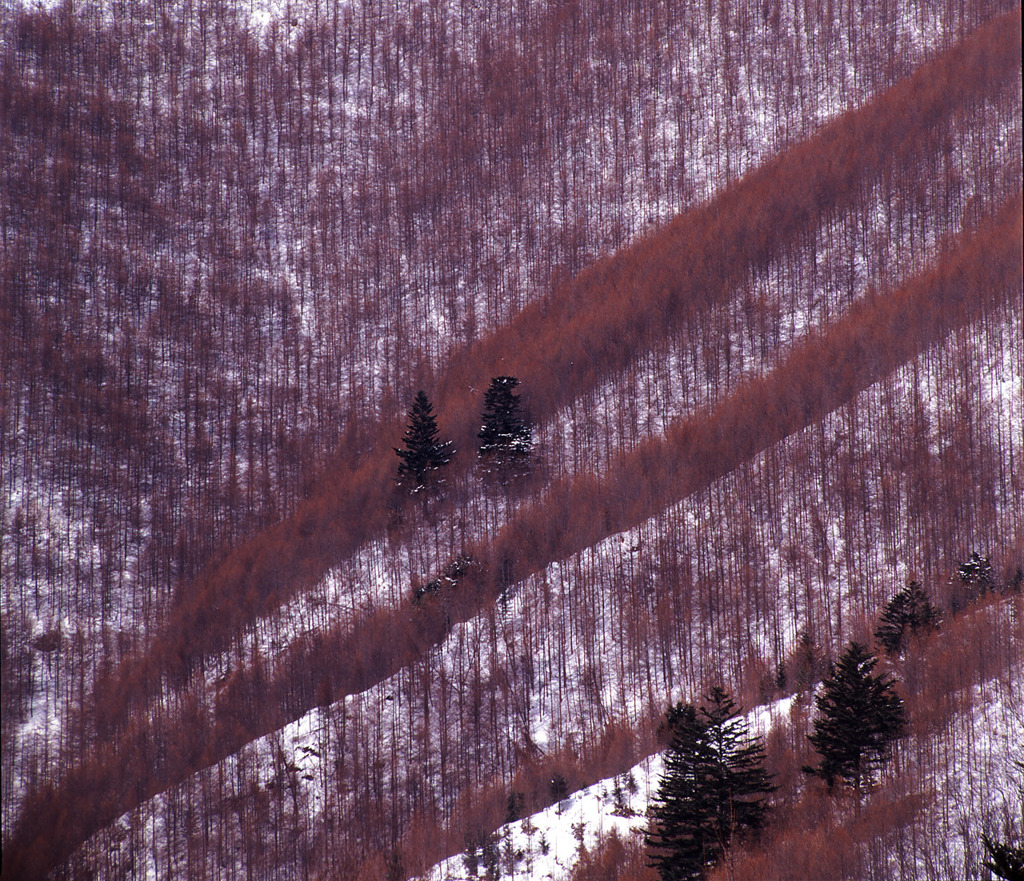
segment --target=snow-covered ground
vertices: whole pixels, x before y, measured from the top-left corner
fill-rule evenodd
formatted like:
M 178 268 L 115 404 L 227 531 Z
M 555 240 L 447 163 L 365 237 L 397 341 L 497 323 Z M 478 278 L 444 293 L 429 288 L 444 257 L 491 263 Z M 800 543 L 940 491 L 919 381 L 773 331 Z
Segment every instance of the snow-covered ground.
M 948 763 L 926 775 L 927 804 L 919 830 L 939 844 L 938 851 L 918 853 L 915 877 L 977 877 L 983 855 L 979 838 L 983 831 L 997 841 L 1024 841 L 1024 766 L 1024 675 L 1024 668 L 1009 669 L 1002 676 L 972 687 L 964 701 L 972 711 L 956 715 L 945 730 L 915 745 L 918 756 L 944 755 Z M 895 862 L 892 877 L 899 876 Z
M 982 831 L 999 841 L 1015 841 L 1024 833 L 1024 701 L 1024 669 L 1009 669 L 1001 676 L 970 688 L 965 704 L 970 710 L 954 715 L 943 729 L 901 745 L 902 774 L 915 775 L 923 787 L 924 807 L 915 822 L 916 858 L 911 867 L 894 853 L 889 857 L 890 878 L 977 877 L 984 855 L 979 844 Z M 613 831 L 621 838 L 643 835 L 648 826 L 647 810 L 663 772 L 662 753 L 650 756 L 622 774 L 602 780 L 537 813 L 499 828 L 492 837 L 501 877 L 529 881 L 567 881 L 585 849 L 591 853 Z M 486 877 L 481 853 L 471 858 L 467 852 L 447 858 L 424 876 L 427 881 L 466 881 Z M 759 707 L 746 715 L 750 733 L 763 736 L 778 723 L 788 724 L 794 698 L 787 698 Z M 915 763 L 924 761 L 928 768 L 916 771 Z M 935 756 L 942 754 L 946 764 L 936 764 Z M 909 829 L 899 832 L 909 838 Z
M 648 825 L 647 811 L 649 802 L 657 792 L 664 765 L 662 753 L 656 753 L 624 772 L 600 781 L 533 815 L 502 826 L 494 834 L 493 841 L 501 861 L 501 877 L 526 881 L 560 881 L 569 877 L 584 848 L 592 852 L 601 840 L 614 831 L 622 838 L 644 833 Z M 468 881 L 486 876 L 483 857 L 478 857 L 479 871 L 470 871 L 472 860 L 464 853 L 443 861 L 426 874 L 426 881 Z M 755 708 L 746 714 L 745 721 L 749 735 L 764 737 L 778 720 L 788 715 L 793 699 L 787 698 Z
M 768 673 L 791 652 L 800 631 L 808 627 L 822 643 L 835 644 L 848 637 L 844 622 L 872 616 L 911 577 L 924 577 L 930 524 L 917 518 L 911 472 L 890 489 L 903 499 L 883 508 L 902 517 L 885 528 L 874 517 L 850 516 L 839 492 L 854 474 L 871 485 L 893 479 L 892 451 L 901 447 L 906 420 L 924 419 L 930 427 L 925 446 L 934 462 L 929 481 L 946 479 L 938 463 L 954 454 L 950 429 L 967 395 L 984 417 L 976 442 L 1019 457 L 1022 397 L 1021 313 L 1010 308 L 979 337 L 955 335 L 821 422 L 766 452 L 703 492 L 512 587 L 505 601 L 455 629 L 423 662 L 327 709 L 317 709 L 273 735 L 262 738 L 190 784 L 242 794 L 250 782 L 260 792 L 288 791 L 309 819 L 358 812 L 364 781 L 335 777 L 338 761 L 353 775 L 386 766 L 385 792 L 441 786 L 438 769 L 467 750 L 476 755 L 476 776 L 483 781 L 507 768 L 516 749 L 586 751 L 613 720 L 632 726 L 657 714 L 670 700 L 691 699 L 711 677 L 739 678 L 738 670 L 761 662 Z M 538 861 L 563 858 L 579 849 L 573 828 L 591 801 L 583 800 L 577 812 L 553 812 L 562 831 L 544 854 L 540 836 L 520 823 L 516 848 Z M 1009 535 L 1024 518 L 1020 497 L 1005 486 L 997 491 L 992 514 Z M 122 831 L 167 820 L 163 798 L 147 803 L 123 821 Z M 686 603 L 667 631 L 658 623 L 658 596 L 673 596 Z M 607 828 L 638 819 L 615 816 L 614 782 L 605 783 Z M 978 382 L 965 390 L 956 384 L 965 359 Z M 739 642 L 723 620 L 737 614 L 747 622 Z M 728 588 L 750 581 L 743 605 Z M 820 559 L 798 551 L 816 545 L 830 550 Z M 636 780 L 651 780 L 650 768 L 633 771 Z M 747 506 L 764 511 L 767 516 L 751 521 Z M 682 571 L 692 587 L 677 587 Z M 479 713 L 498 724 L 481 726 Z M 889 414 L 880 424 L 872 414 Z
M 503 623 L 485 618 L 462 627 L 438 653 L 438 666 L 454 673 L 475 657 L 490 671 L 517 670 L 524 645 L 555 666 L 534 670 L 527 708 L 507 712 L 510 741 L 524 733 L 541 748 L 587 737 L 574 729 L 578 717 L 598 707 L 596 718 L 640 719 L 650 708 L 651 696 L 671 688 L 671 670 L 623 655 L 622 608 L 608 595 L 615 581 L 665 580 L 664 559 L 652 556 L 651 548 L 680 523 L 694 536 L 709 524 L 724 558 L 737 557 L 741 534 L 720 527 L 730 514 L 713 498 L 740 486 L 728 480 L 711 492 L 548 570 L 513 590 Z M 765 45 L 758 63 L 739 66 L 738 83 L 728 84 L 726 67 L 705 62 L 734 50 L 739 33 L 733 23 L 715 19 L 708 34 L 684 47 L 668 81 L 670 88 L 651 103 L 649 123 L 659 135 L 661 176 L 684 154 L 687 200 L 703 199 L 804 132 L 790 131 L 790 118 L 805 116 L 819 124 L 863 97 L 858 72 L 847 57 L 852 50 L 846 30 L 799 85 L 801 114 L 794 114 L 775 83 L 764 81 L 773 57 Z M 52 547 L 61 574 L 50 583 L 36 583 L 37 595 L 4 579 L 4 616 L 18 608 L 31 637 L 53 629 L 95 640 L 102 629 L 126 630 L 145 624 L 148 605 L 123 603 L 99 613 L 72 602 L 73 566 L 94 558 L 94 524 L 68 517 L 66 507 L 27 467 L 3 511 L 5 519 L 19 509 L 38 516 L 40 546 Z M 259 624 L 245 652 L 258 648 L 269 657 L 303 633 L 335 625 L 363 608 L 391 604 L 407 594 L 413 580 L 433 573 L 446 556 L 388 547 L 383 540 L 361 550 L 352 564 L 337 568 L 313 591 L 286 607 L 279 618 Z M 694 403 L 664 377 L 684 376 L 690 368 L 676 352 L 647 359 L 640 373 L 640 395 L 614 381 L 571 414 L 543 427 L 540 447 L 551 452 L 564 443 L 563 461 L 594 464 L 621 444 L 591 445 L 586 424 L 604 426 L 627 397 L 640 404 L 635 422 L 654 435 Z M 875 545 L 876 560 L 866 567 L 835 517 L 824 517 L 822 534 L 836 564 L 820 577 L 802 560 L 775 551 L 761 567 L 763 576 L 789 593 L 771 635 L 756 628 L 750 639 L 764 658 L 787 652 L 805 609 L 796 591 L 842 595 L 848 576 L 866 569 L 882 573 L 880 592 L 901 585 L 910 567 L 898 546 Z M 603 233 L 587 246 L 590 256 L 620 244 L 650 221 L 664 221 L 681 206 L 634 175 L 623 189 L 613 181 L 615 141 L 610 132 L 588 132 L 587 202 L 603 217 Z M 329 715 L 318 710 L 254 747 L 264 785 L 292 765 L 314 816 L 322 816 L 326 798 L 305 777 L 326 781 L 332 771 L 316 757 Z M 53 757 L 71 694 L 66 674 L 62 693 L 56 685 L 58 659 L 40 653 L 35 659 L 33 710 L 17 731 L 18 790 L 37 766 L 19 757 Z M 841 262 L 843 237 L 866 243 L 848 261 L 852 297 L 880 265 L 928 259 L 935 241 L 909 249 L 898 237 L 895 254 L 870 246 L 876 221 L 852 217 L 822 232 L 814 251 Z M 1021 437 L 1020 316 L 1002 347 L 1003 368 L 991 385 L 982 384 L 978 402 L 998 414 L 996 429 L 1006 437 Z M 785 316 L 781 341 L 794 340 L 819 317 L 828 297 L 799 268 L 773 267 L 752 286 L 766 303 L 791 286 L 799 287 L 805 304 Z M 347 701 L 355 718 L 378 719 L 383 732 L 378 755 L 405 750 L 395 695 L 411 691 L 407 675 Z M 910 66 L 947 40 L 938 5 L 908 4 L 900 27 L 888 37 Z M 407 300 L 435 299 L 422 308 L 441 351 L 458 331 L 440 300 L 442 288 L 420 290 L 417 265 L 431 261 L 427 248 L 402 255 L 400 278 Z M 367 320 L 364 346 L 339 384 L 341 398 L 362 379 L 375 392 L 387 387 L 389 349 Z M 321 5 L 258 0 L 244 5 L 258 29 L 315 14 Z M 789 550 L 813 543 L 812 512 L 829 508 L 822 496 L 809 503 L 790 502 L 780 520 L 789 525 Z M 515 259 L 506 261 L 510 289 L 520 285 L 509 303 L 533 296 L 546 281 L 550 266 L 522 268 Z M 735 314 L 726 317 L 738 363 L 733 378 L 771 363 L 744 346 L 744 330 Z M 794 56 L 808 54 L 800 42 L 815 36 L 804 7 L 786 7 Z M 310 257 L 303 241 L 280 247 L 286 276 L 297 289 L 306 283 L 295 268 Z M 510 624 L 526 614 L 554 626 L 535 643 L 525 643 Z M 116 573 L 125 596 L 136 596 L 137 545 Z M 527 250 L 514 229 L 485 244 L 484 251 L 500 255 Z M 533 210 L 566 225 L 573 221 L 568 203 L 537 200 Z M 1018 129 L 993 145 L 997 167 L 1020 146 Z M 601 627 L 584 624 L 596 611 L 580 587 L 599 583 Z M 485 298 L 489 281 L 457 286 L 467 302 Z M 985 169 L 962 171 L 965 204 Z M 828 424 L 829 443 L 838 442 L 846 429 L 838 416 Z M 702 372 L 721 367 L 709 353 L 694 361 Z M 697 557 L 695 540 L 681 546 L 679 557 Z M 931 374 L 926 409 L 943 378 Z M 554 603 L 568 609 L 551 619 L 541 609 Z M 305 310 L 303 319 L 310 334 L 320 317 Z M 937 428 L 932 434 L 935 454 L 942 452 L 943 436 Z M 869 606 L 866 595 L 852 601 L 854 611 Z M 163 799 L 156 800 L 150 818 L 161 817 Z M 761 459 L 756 475 L 769 474 L 772 466 Z M 729 150 L 721 149 L 721 133 L 729 133 Z M 701 637 L 678 634 L 683 644 Z M 225 666 L 212 663 L 211 679 Z M 567 647 L 553 644 L 565 632 Z M 157 819 L 149 840 L 157 842 Z M 964 157 L 982 155 L 964 147 Z M 617 648 L 618 661 L 605 663 Z
M 871 212 L 850 212 L 822 226 L 809 250 L 816 255 L 814 261 L 779 258 L 758 272 L 745 296 L 712 311 L 699 328 L 689 327 L 651 352 L 643 353 L 626 376 L 616 376 L 539 427 L 536 451 L 556 473 L 594 471 L 647 438 L 660 436 L 674 422 L 724 397 L 744 378 L 766 374 L 812 328 L 836 319 L 850 304 L 864 295 L 882 272 L 892 286 L 924 267 L 939 251 L 938 221 L 955 224 L 946 215 L 952 193 L 923 192 L 910 221 L 892 230 L 893 216 L 880 200 Z M 360 612 L 397 604 L 407 598 L 413 583 L 435 577 L 454 552 L 452 548 L 415 540 L 415 548 L 375 541 L 329 573 L 318 585 L 286 604 L 247 638 L 245 655 L 255 650 L 268 657 L 301 635 L 352 620 Z M 504 523 L 513 507 L 481 493 L 455 515 L 459 522 L 435 526 L 435 532 L 458 534 L 463 545 L 472 545 Z M 966 161 L 956 182 L 956 200 L 963 208 L 975 196 L 990 168 L 1005 168 L 1016 160 L 1021 137 L 1019 118 L 985 157 L 993 163 L 976 168 Z M 706 327 L 717 328 L 716 337 L 727 336 L 729 342 L 710 347 L 697 342 Z M 1007 399 L 999 405 L 1013 422 L 1020 410 L 1012 406 L 1012 388 L 1006 387 Z M 1014 383 L 1012 365 L 1002 367 L 997 382 Z M 776 344 L 765 346 L 766 324 L 775 324 Z M 921 396 L 926 402 L 934 399 L 931 387 Z M 965 158 L 977 151 L 962 149 Z
M 847 212 L 823 224 L 806 250 L 814 258 L 794 260 L 791 255 L 780 256 L 758 271 L 743 294 L 638 358 L 626 376 L 615 376 L 538 427 L 535 451 L 555 474 L 593 472 L 648 438 L 661 436 L 672 423 L 720 400 L 745 378 L 768 373 L 810 329 L 832 322 L 883 278 L 894 287 L 937 257 L 941 243 L 937 228 L 960 230 L 966 208 L 982 192 L 993 170 L 1005 171 L 1018 161 L 1022 133 L 1019 118 L 1009 120 L 989 151 L 975 150 L 970 128 L 956 130 L 961 165 L 945 191 L 921 189 L 916 205 L 904 205 L 900 214 L 893 212 L 879 189 L 873 209 Z M 394 605 L 406 599 L 413 583 L 436 576 L 456 551 L 413 537 L 414 547 L 375 541 L 326 575 L 320 584 L 286 604 L 254 631 L 245 648 L 269 656 L 302 634 L 340 624 L 361 611 Z M 458 521 L 434 526 L 435 532 L 457 534 L 462 545 L 473 545 L 506 521 L 514 506 L 480 493 L 454 516 Z M 711 331 L 719 342 L 710 347 L 699 340 Z M 956 216 L 950 216 L 950 205 L 959 206 Z M 1012 420 L 1018 411 L 1011 407 L 1008 412 Z M 922 397 L 931 401 L 933 388 Z

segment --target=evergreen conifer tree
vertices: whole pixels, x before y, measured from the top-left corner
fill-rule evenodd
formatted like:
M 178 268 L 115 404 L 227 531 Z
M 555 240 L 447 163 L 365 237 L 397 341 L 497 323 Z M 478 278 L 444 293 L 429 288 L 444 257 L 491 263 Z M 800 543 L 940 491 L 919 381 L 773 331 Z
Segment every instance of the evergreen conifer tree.
M 978 552 L 972 552 L 967 561 L 962 562 L 958 568 L 958 575 L 961 582 L 969 590 L 968 601 L 972 600 L 995 588 L 995 582 L 989 557 L 982 557 Z
M 680 703 L 668 711 L 670 739 L 664 760 L 664 771 L 660 780 L 658 793 L 651 807 L 652 826 L 646 838 L 651 857 L 650 864 L 658 869 L 663 881 L 682 881 L 699 878 L 708 862 L 706 851 L 708 832 L 708 818 L 713 814 L 702 770 L 710 764 L 710 756 L 703 741 L 703 723 L 693 705 Z
M 739 711 L 724 689 L 715 687 L 707 698 L 708 704 L 698 710 L 689 704 L 678 704 L 667 712 L 670 740 L 665 757 L 665 768 L 652 809 L 652 826 L 647 836 L 651 865 L 658 868 L 663 881 L 701 878 L 708 867 L 717 862 L 735 834 L 744 829 L 756 829 L 763 825 L 767 810 L 767 797 L 774 789 L 763 766 L 764 754 L 760 741 L 749 736 Z
M 509 376 L 500 376 L 492 379 L 489 387 L 485 393 L 484 411 L 482 417 L 483 424 L 478 434 L 480 459 L 500 466 L 524 462 L 529 457 L 531 446 L 531 431 L 524 421 L 520 397 L 513 392 L 519 384 L 519 379 Z
M 414 493 L 421 490 L 425 485 L 430 473 L 449 463 L 454 453 L 451 442 L 438 440 L 439 433 L 432 405 L 424 391 L 420 390 L 415 397 L 413 404 L 409 412 L 409 421 L 403 440 L 406 449 L 395 449 L 396 454 L 402 460 L 398 468 L 398 481 L 412 485 Z
M 1006 842 L 995 841 L 984 833 L 982 838 L 987 857 L 982 864 L 997 876 L 1005 881 L 1024 881 L 1024 846 L 1010 844 Z
M 821 757 L 821 763 L 817 768 L 804 767 L 805 772 L 821 777 L 831 789 L 839 778 L 851 781 L 859 794 L 862 783 L 869 781 L 873 770 L 889 759 L 892 744 L 906 728 L 903 702 L 894 690 L 894 681 L 881 674 L 872 674 L 878 660 L 862 644 L 852 641 L 823 685 L 823 693 L 814 699 L 819 715 L 813 723 L 814 732 L 807 736 Z
M 903 647 L 905 638 L 910 634 L 937 629 L 941 621 L 941 612 L 931 601 L 927 593 L 919 582 L 910 581 L 907 588 L 897 593 L 887 604 L 875 633 L 876 638 L 889 654 L 899 654 Z

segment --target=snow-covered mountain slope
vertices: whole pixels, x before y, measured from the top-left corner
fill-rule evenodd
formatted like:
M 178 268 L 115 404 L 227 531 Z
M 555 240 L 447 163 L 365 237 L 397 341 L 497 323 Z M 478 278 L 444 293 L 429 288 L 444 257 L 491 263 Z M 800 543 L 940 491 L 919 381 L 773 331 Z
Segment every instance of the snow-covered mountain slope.
M 502 877 L 549 881 L 559 881 L 570 877 L 582 851 L 595 851 L 606 837 L 614 833 L 624 838 L 643 835 L 648 825 L 647 811 L 650 800 L 657 792 L 664 765 L 661 754 L 656 753 L 621 773 L 595 783 L 536 813 L 500 827 L 485 844 L 497 854 Z M 486 874 L 486 861 L 477 845 L 474 854 L 464 853 L 439 863 L 424 876 L 429 881 L 465 881 Z M 743 720 L 750 737 L 765 737 L 777 721 L 788 715 L 793 698 L 784 698 L 752 710 Z
M 952 697 L 960 709 L 938 727 L 916 734 L 900 746 L 899 771 L 867 797 L 861 812 L 881 811 L 911 794 L 917 798 L 916 816 L 903 829 L 891 824 L 881 848 L 862 841 L 843 855 L 861 860 L 860 876 L 898 879 L 976 877 L 982 868 L 981 833 L 998 840 L 1012 840 L 1024 830 L 1024 748 L 1019 735 L 1024 713 L 1024 667 L 1017 665 Z M 641 840 L 649 825 L 647 811 L 664 769 L 659 752 L 618 775 L 597 782 L 536 813 L 499 827 L 485 843 L 501 877 L 534 881 L 569 881 L 577 867 L 582 852 L 597 853 L 610 835 Z M 774 727 L 796 728 L 798 735 L 806 729 L 807 713 L 789 697 L 752 710 L 745 719 L 750 734 L 765 737 Z M 437 864 L 424 877 L 432 881 L 465 881 L 486 876 L 487 865 L 481 845 Z M 847 802 L 840 813 L 853 813 L 856 809 Z M 821 865 L 822 877 L 831 876 L 830 870 Z M 1014 614 L 1004 607 L 998 614 Z
M 432 369 L 589 265 L 700 200 L 710 205 L 741 176 L 850 108 L 863 104 L 1000 8 L 907 2 L 853 16 L 795 4 L 636 7 L 583 3 L 562 12 L 527 3 L 491 9 L 459 4 L 294 4 L 267 19 L 264 6 L 207 3 L 171 8 L 17 10 L 2 26 L 4 71 L 17 78 L 2 131 L 4 211 L 2 473 L 4 679 L 3 802 L 5 836 L 20 813 L 20 799 L 109 743 L 92 708 L 116 705 L 118 696 L 94 687 L 123 659 L 142 659 L 191 573 L 302 503 L 343 435 L 359 456 L 371 432 L 393 420 Z M 954 565 L 974 549 L 993 555 L 1005 582 L 1021 557 L 1022 319 L 1018 300 L 961 329 L 843 407 L 636 526 L 545 565 L 374 688 L 325 705 L 156 796 L 114 794 L 140 806 L 85 844 L 72 867 L 106 876 L 385 873 L 413 872 L 432 849 L 459 850 L 468 814 L 496 827 L 493 809 L 536 763 L 582 784 L 593 779 L 593 744 L 618 743 L 619 759 L 649 749 L 649 727 L 670 698 L 695 695 L 713 678 L 744 688 L 747 705 L 771 698 L 802 630 L 833 651 L 912 576 L 949 600 Z M 774 368 L 809 333 L 842 317 L 850 307 L 944 259 L 950 240 L 1021 189 L 1019 86 L 944 118 L 920 159 L 890 169 L 715 301 L 611 374 L 537 424 L 537 458 L 545 479 L 604 473 L 631 450 Z M 336 554 L 319 582 L 279 608 L 269 595 L 221 651 L 189 657 L 185 674 L 149 669 L 154 686 L 124 712 L 161 733 L 150 758 L 160 766 L 209 746 L 161 736 L 183 719 L 223 721 L 241 673 L 279 674 L 288 650 L 381 610 L 404 615 L 411 590 L 496 534 L 536 497 L 485 485 L 468 472 L 432 507 L 411 505 L 351 556 Z M 102 795 L 80 812 L 110 810 Z
M 178 801 L 217 803 L 288 791 L 289 802 L 278 805 L 309 835 L 302 817 L 346 816 L 387 823 L 372 807 L 414 790 L 419 804 L 454 805 L 461 792 L 507 776 L 525 756 L 581 759 L 615 727 L 643 729 L 672 699 L 695 696 L 714 678 L 733 683 L 754 694 L 771 692 L 794 652 L 800 631 L 813 633 L 822 646 L 837 646 L 863 627 L 910 577 L 922 578 L 932 591 L 943 591 L 949 573 L 935 564 L 986 534 L 1013 534 L 1021 520 L 1019 476 L 1008 460 L 1021 454 L 1021 311 L 1010 307 L 982 333 L 955 335 L 827 418 L 637 528 L 555 564 L 509 591 L 507 601 L 453 630 L 445 643 L 411 668 L 331 708 L 320 709 L 144 807 L 86 849 L 105 853 L 125 830 L 157 825 L 171 841 L 188 841 L 187 830 L 173 827 Z M 964 415 L 965 394 L 975 405 L 971 433 L 980 450 L 1004 451 L 1003 484 L 976 484 L 964 467 L 979 455 L 961 447 L 968 437 L 952 429 Z M 945 508 L 936 508 L 922 493 L 926 486 L 942 486 Z M 980 383 L 963 387 L 964 362 Z M 961 521 L 948 517 L 953 509 L 973 512 Z M 185 857 L 161 851 L 154 862 Z M 455 767 L 465 768 L 459 781 L 448 777 Z M 876 484 L 886 492 L 860 494 Z

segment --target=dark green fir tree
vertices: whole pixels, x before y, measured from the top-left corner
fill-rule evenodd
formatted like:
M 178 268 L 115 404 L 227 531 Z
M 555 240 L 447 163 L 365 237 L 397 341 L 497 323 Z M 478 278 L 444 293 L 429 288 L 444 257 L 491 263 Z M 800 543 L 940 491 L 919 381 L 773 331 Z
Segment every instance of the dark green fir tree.
M 703 877 L 707 869 L 718 862 L 734 836 L 742 830 L 756 830 L 764 824 L 768 808 L 767 799 L 774 788 L 764 766 L 764 750 L 759 739 L 751 737 L 737 707 L 724 689 L 715 687 L 699 710 L 688 704 L 678 704 L 669 710 L 665 719 L 671 736 L 665 755 L 665 767 L 651 811 L 652 824 L 646 838 L 652 867 L 657 867 L 663 881 L 686 881 Z
M 983 834 L 982 839 L 986 854 L 983 865 L 999 878 L 1009 881 L 1024 881 L 1024 846 L 994 840 L 987 835 Z
M 423 390 L 417 393 L 408 415 L 409 420 L 403 440 L 405 449 L 394 449 L 401 461 L 398 468 L 398 481 L 411 487 L 414 493 L 424 488 L 431 474 L 450 462 L 454 452 L 450 441 L 438 441 L 439 432 L 431 403 Z
M 875 633 L 876 638 L 889 654 L 900 654 L 907 639 L 914 634 L 930 632 L 938 628 L 942 618 L 941 611 L 931 601 L 927 593 L 919 582 L 910 581 L 907 588 L 897 593 L 886 605 Z
M 514 393 L 520 382 L 513 376 L 500 376 L 492 379 L 485 396 L 481 430 L 478 434 L 480 459 L 490 467 L 506 468 L 510 466 L 522 466 L 528 461 L 532 444 L 530 427 L 525 423 L 520 396 Z
M 815 698 L 818 714 L 813 723 L 813 733 L 807 736 L 819 754 L 821 761 L 817 767 L 805 767 L 804 771 L 822 778 L 831 789 L 839 779 L 852 783 L 859 794 L 864 783 L 870 782 L 873 772 L 890 758 L 893 743 L 902 735 L 906 724 L 903 702 L 894 689 L 894 681 L 883 674 L 873 674 L 877 660 L 861 643 L 851 642 L 823 685 L 823 692 Z

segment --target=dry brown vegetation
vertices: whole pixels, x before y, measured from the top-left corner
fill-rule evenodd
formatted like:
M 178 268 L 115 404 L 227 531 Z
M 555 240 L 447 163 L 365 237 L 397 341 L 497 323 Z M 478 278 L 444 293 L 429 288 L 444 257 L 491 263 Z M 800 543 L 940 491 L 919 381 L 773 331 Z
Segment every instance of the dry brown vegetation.
M 939 587 L 956 560 L 983 546 L 1008 573 L 1020 562 L 1021 446 L 978 389 L 983 351 L 1020 366 L 1021 253 L 1019 8 L 959 10 L 942 50 L 925 62 L 868 41 L 855 58 L 862 82 L 841 94 L 840 116 L 814 131 L 808 109 L 755 169 L 729 157 L 749 152 L 749 120 L 728 101 L 707 200 L 660 158 L 653 106 L 680 86 L 661 44 L 708 25 L 667 6 L 581 4 L 547 12 L 513 5 L 504 21 L 443 19 L 437 7 L 330 9 L 258 37 L 223 3 L 162 12 L 18 11 L 2 24 L 3 203 L 4 721 L 4 876 L 34 877 L 56 867 L 114 875 L 142 844 L 139 821 L 163 792 L 166 873 L 256 872 L 355 877 L 410 874 L 499 824 L 512 790 L 531 808 L 547 803 L 553 773 L 575 788 L 621 768 L 652 746 L 651 727 L 670 691 L 695 691 L 717 674 L 765 698 L 801 626 L 831 651 L 875 613 L 892 583 L 870 584 L 873 542 Z M 463 553 L 475 562 L 456 589 L 339 617 L 267 655 L 258 642 L 280 609 L 376 540 L 432 577 Z M 539 432 L 572 433 L 569 455 L 541 452 L 535 474 L 506 492 L 480 487 L 471 462 L 482 386 L 495 373 L 520 375 Z M 445 432 L 460 450 L 446 492 L 420 514 L 392 481 L 403 406 L 416 387 L 430 388 Z M 316 815 L 297 780 L 261 789 L 264 743 L 314 706 L 327 714 L 319 746 L 328 801 Z M 60 737 L 28 756 L 8 727 L 32 705 L 31 619 L 83 621 L 49 652 Z M 782 11 L 735 4 L 717 11 L 746 34 L 783 33 Z M 819 71 L 805 43 L 803 73 L 783 67 L 767 80 L 797 108 Z M 643 234 L 608 206 L 626 200 L 640 178 L 645 202 L 668 223 Z M 582 145 L 604 125 L 627 161 L 602 180 Z M 640 539 L 611 575 L 587 550 L 627 529 Z M 658 384 L 689 383 L 677 410 L 631 391 L 653 373 Z M 910 829 L 919 806 L 908 787 L 875 822 Z M 539 706 L 558 720 L 545 756 L 531 741 L 529 719 Z M 590 864 L 597 878 L 621 858 L 636 865 L 632 846 L 611 843 Z M 680 152 L 695 133 L 695 112 L 674 105 Z M 812 792 L 777 841 L 802 842 Z M 957 652 L 942 667 L 976 683 L 980 664 Z M 758 40 L 748 39 L 723 71 L 751 70 Z M 31 762 L 20 804 L 9 803 L 14 763 Z M 637 700 L 604 706 L 603 683 L 615 679 Z M 677 506 L 692 503 L 714 536 L 712 548 Z M 888 382 L 912 369 L 913 406 Z M 132 810 L 125 848 L 105 828 Z M 770 550 L 787 558 L 787 583 L 775 583 Z M 785 862 L 790 843 L 743 859 Z M 510 596 L 524 598 L 520 621 L 504 617 Z M 807 21 L 804 36 L 844 41 Z M 792 513 L 810 486 L 822 501 Z M 597 623 L 617 621 L 613 650 Z M 931 381 L 934 411 L 918 399 Z M 941 351 L 961 360 L 944 374 Z M 562 688 L 584 703 L 562 707 Z

